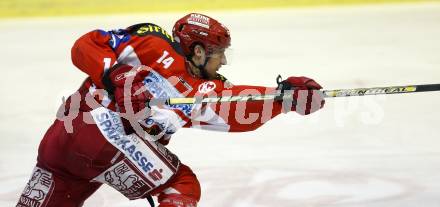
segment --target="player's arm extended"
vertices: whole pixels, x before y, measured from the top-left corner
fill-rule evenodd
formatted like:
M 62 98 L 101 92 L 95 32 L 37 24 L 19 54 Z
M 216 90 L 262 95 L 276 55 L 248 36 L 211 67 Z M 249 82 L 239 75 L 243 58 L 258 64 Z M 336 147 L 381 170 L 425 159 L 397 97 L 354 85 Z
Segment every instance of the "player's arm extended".
M 191 121 L 185 127 L 199 128 L 204 129 L 220 131 L 239 132 L 252 131 L 258 128 L 282 112 L 282 103 L 278 101 L 269 100 L 265 101 L 254 101 L 226 102 L 214 104 L 210 104 L 196 108 L 192 112 Z M 276 93 L 276 88 L 272 87 L 253 86 L 241 85 L 237 85 L 221 91 L 221 94 L 217 94 L 218 96 L 253 95 L 257 94 L 261 95 L 268 94 L 272 94 Z
M 263 95 L 283 93 L 292 95 L 292 99 L 283 102 L 274 100 L 254 101 L 240 101 L 224 102 L 207 105 L 204 109 L 203 107 L 198 110 L 194 110 L 192 114 L 191 124 L 200 128 L 222 131 L 239 132 L 251 131 L 258 128 L 282 112 L 286 113 L 292 111 L 302 115 L 307 115 L 316 112 L 324 106 L 325 101 L 321 91 L 322 87 L 312 79 L 301 76 L 300 77 L 292 76 L 285 80 L 278 82 L 277 88 L 272 87 L 252 86 L 240 85 L 232 86 L 222 90 L 216 94 L 221 97 L 234 96 Z
M 255 101 L 235 102 L 229 103 L 230 107 L 228 115 L 228 122 L 230 126 L 229 132 L 239 132 L 252 131 L 260 127 L 273 118 L 278 115 L 282 112 L 282 103 L 278 101 L 270 100 L 265 101 Z M 238 95 L 242 96 L 258 94 L 257 95 L 273 94 L 277 92 L 275 87 L 251 86 L 245 85 L 237 85 L 226 90 L 229 90 L 232 96 Z M 227 108 L 221 104 L 217 104 L 217 112 L 222 114 L 222 107 Z M 223 94 L 229 92 L 227 91 L 223 91 Z

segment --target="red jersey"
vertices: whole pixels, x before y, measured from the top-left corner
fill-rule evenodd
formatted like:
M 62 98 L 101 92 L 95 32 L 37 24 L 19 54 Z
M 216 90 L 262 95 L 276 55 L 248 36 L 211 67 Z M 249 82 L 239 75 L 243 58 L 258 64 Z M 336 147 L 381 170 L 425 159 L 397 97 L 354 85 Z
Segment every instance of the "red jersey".
M 151 94 L 156 98 L 185 97 L 192 97 L 198 95 L 208 95 L 227 96 L 234 95 L 267 94 L 274 93 L 275 88 L 257 86 L 232 85 L 227 79 L 220 75 L 215 80 L 209 80 L 198 78 L 189 73 L 183 52 L 177 40 L 160 27 L 149 23 L 144 23 L 131 26 L 126 29 L 122 29 L 110 31 L 95 30 L 84 35 L 76 41 L 71 51 L 73 64 L 91 77 L 82 87 L 88 87 L 87 91 L 93 93 L 96 89 L 103 88 L 102 76 L 113 64 L 120 63 L 135 66 L 145 65 L 153 69 L 145 76 L 144 83 Z M 281 103 L 276 101 L 253 101 L 251 102 L 237 102 L 217 104 L 209 104 L 205 107 L 198 104 L 185 104 L 171 105 L 164 109 L 152 108 L 156 112 L 145 122 L 155 122 L 166 127 L 170 134 L 174 133 L 179 127 L 188 127 L 222 131 L 241 132 L 254 130 L 272 118 L 281 113 Z M 105 96 L 101 98 L 101 104 L 111 108 L 111 99 Z M 169 127 L 171 119 L 177 127 Z

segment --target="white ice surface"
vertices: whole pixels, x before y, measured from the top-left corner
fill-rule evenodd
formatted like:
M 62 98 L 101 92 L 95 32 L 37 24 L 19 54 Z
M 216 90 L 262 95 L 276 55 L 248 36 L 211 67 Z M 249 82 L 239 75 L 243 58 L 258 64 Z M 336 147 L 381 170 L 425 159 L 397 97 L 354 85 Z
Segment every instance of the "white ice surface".
M 440 207 L 440 93 L 432 93 L 354 98 L 329 99 L 322 112 L 306 117 L 301 117 L 293 113 L 279 116 L 255 132 L 229 134 L 187 129 L 179 131 L 173 138 L 169 148 L 194 170 L 201 182 L 203 195 L 199 206 L 261 207 L 265 206 L 398 207 Z M 301 9 L 262 10 L 241 12 L 207 12 L 230 27 L 235 58 L 233 65 L 224 67 L 223 74 L 234 83 L 273 86 L 277 75 L 303 75 L 315 78 L 327 89 L 431 83 L 440 83 L 440 4 L 433 4 Z M 96 28 L 106 29 L 121 28 L 140 22 L 154 22 L 170 31 L 175 20 L 182 15 L 173 13 L 121 16 L 7 20 L 0 21 L 1 59 L 0 105 L 0 206 L 14 206 L 35 164 L 37 150 L 40 139 L 53 121 L 62 96 L 66 96 L 78 88 L 85 76 L 70 63 L 70 47 L 81 34 Z M 103 187 L 86 202 L 85 207 L 148 206 L 147 201 L 129 201 L 109 187 Z

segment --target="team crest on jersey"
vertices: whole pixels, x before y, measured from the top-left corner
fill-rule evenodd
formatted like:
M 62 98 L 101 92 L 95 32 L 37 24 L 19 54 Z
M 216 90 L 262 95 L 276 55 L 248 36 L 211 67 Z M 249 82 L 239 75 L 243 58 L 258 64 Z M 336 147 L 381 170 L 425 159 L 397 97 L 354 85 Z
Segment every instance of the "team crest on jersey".
M 208 81 L 203 83 L 198 86 L 198 92 L 205 94 L 210 92 L 214 90 L 216 88 L 216 84 L 215 83 L 211 81 Z
M 134 199 L 142 197 L 147 192 L 152 189 L 147 182 L 140 174 L 135 172 L 134 168 L 129 165 L 126 161 L 122 160 L 105 171 L 100 175 L 93 179 L 93 181 L 107 184 L 123 194 L 125 196 L 130 199 Z

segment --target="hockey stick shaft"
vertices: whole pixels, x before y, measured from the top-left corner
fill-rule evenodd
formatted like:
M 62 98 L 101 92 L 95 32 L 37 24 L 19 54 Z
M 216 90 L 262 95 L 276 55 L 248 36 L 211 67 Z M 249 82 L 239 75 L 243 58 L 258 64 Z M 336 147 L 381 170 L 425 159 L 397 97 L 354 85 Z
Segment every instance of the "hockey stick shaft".
M 343 97 L 356 96 L 375 95 L 390 94 L 397 94 L 410 93 L 421 92 L 440 91 L 440 84 L 427 84 L 423 85 L 416 85 L 400 86 L 382 87 L 364 88 L 348 89 L 326 90 L 322 91 L 325 98 Z M 268 94 L 264 95 L 247 95 L 215 97 L 198 97 L 176 98 L 170 98 L 165 100 L 161 99 L 154 99 L 150 101 L 149 105 L 159 105 L 163 104 L 168 105 L 185 104 L 208 103 L 236 102 L 245 101 L 255 101 L 270 100 L 281 101 L 287 99 L 292 99 L 291 94 Z
M 424 85 L 415 85 L 401 86 L 381 87 L 367 88 L 347 89 L 331 90 L 327 90 L 323 91 L 324 94 L 326 98 L 338 97 L 357 96 L 371 95 L 394 94 L 410 93 L 419 92 L 440 91 L 440 84 L 426 84 Z

